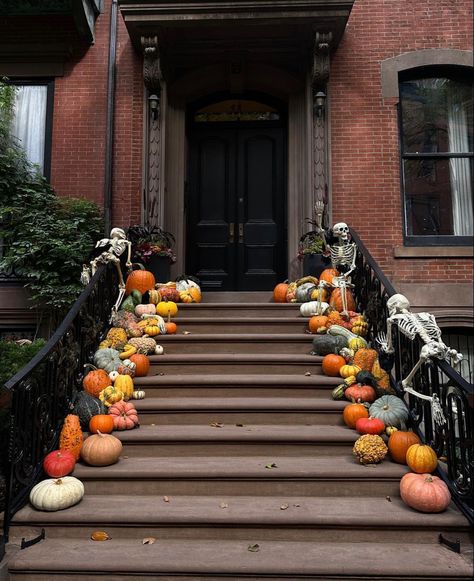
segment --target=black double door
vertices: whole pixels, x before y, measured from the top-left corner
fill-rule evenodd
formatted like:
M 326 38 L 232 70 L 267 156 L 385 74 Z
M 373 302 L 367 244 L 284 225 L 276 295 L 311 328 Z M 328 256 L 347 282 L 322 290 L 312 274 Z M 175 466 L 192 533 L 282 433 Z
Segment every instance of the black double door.
M 202 281 L 203 289 L 233 291 L 271 290 L 279 280 L 286 278 L 286 132 L 284 127 L 264 127 L 258 124 L 221 127 L 214 124 L 201 127 L 195 126 L 189 135 L 189 164 L 187 218 L 187 258 L 186 271 L 197 275 Z

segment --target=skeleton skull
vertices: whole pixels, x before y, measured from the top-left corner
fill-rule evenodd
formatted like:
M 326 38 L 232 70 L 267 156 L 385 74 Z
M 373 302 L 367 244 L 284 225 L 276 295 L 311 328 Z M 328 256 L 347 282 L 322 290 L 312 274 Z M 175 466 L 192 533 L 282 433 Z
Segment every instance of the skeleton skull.
M 404 312 L 406 311 L 410 311 L 410 303 L 404 295 L 400 294 L 396 294 L 389 298 L 387 302 L 387 306 L 389 313 L 390 317 Z
M 336 223 L 333 227 L 333 234 L 338 238 L 344 243 L 348 241 L 349 229 L 349 228 L 346 223 Z
M 110 233 L 110 238 L 113 239 L 119 239 L 124 240 L 126 239 L 126 235 L 124 230 L 120 228 L 113 228 Z

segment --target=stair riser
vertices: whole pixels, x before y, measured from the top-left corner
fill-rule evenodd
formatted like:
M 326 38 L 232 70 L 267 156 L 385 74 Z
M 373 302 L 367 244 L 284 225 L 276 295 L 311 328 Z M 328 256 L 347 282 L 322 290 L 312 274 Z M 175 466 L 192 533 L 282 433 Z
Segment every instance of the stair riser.
M 375 480 L 344 480 L 342 475 L 329 479 L 294 479 L 280 480 L 276 478 L 256 480 L 248 480 L 237 478 L 233 480 L 196 478 L 192 479 L 157 479 L 153 480 L 134 478 L 132 474 L 130 479 L 109 479 L 93 480 L 82 478 L 86 494 L 104 495 L 123 494 L 125 490 L 130 496 L 137 495 L 166 495 L 171 497 L 175 495 L 219 495 L 288 496 L 289 491 L 294 496 L 359 496 L 399 496 L 399 479 Z
M 41 534 L 41 528 L 45 528 L 46 538 L 88 538 L 94 530 L 104 530 L 114 539 L 136 539 L 140 542 L 145 537 L 154 537 L 158 539 L 195 540 L 244 540 L 256 538 L 262 541 L 349 542 L 437 543 L 440 532 L 449 538 L 454 537 L 460 540 L 462 545 L 470 543 L 469 532 L 456 529 L 441 530 L 419 529 L 410 528 L 394 529 L 383 526 L 360 529 L 348 527 L 331 527 L 308 525 L 296 521 L 294 526 L 283 526 L 273 523 L 266 525 L 257 523 L 256 525 L 211 523 L 199 524 L 192 523 L 174 524 L 163 523 L 155 525 L 143 524 L 123 526 L 95 521 L 79 525 L 57 526 L 46 524 L 34 527 L 27 525 L 13 525 L 10 534 L 11 539 L 31 538 Z M 277 503 L 274 511 L 280 511 Z M 293 511 L 302 510 L 293 508 Z M 224 513 L 228 509 L 222 509 Z
M 194 321 L 188 318 L 184 321 L 180 322 L 176 319 L 178 326 L 178 334 L 187 331 L 194 333 L 244 333 L 248 334 L 257 333 L 304 333 L 307 329 L 307 323 L 302 319 L 296 319 L 293 321 L 280 321 L 276 319 L 269 318 L 268 322 L 239 321 L 233 322 L 234 321 L 221 322 L 217 319 L 213 321 L 207 322 Z
M 186 442 L 169 443 L 165 442 L 159 444 L 155 443 L 149 443 L 135 444 L 123 443 L 123 455 L 133 458 L 144 457 L 186 457 L 191 455 L 195 457 L 218 456 L 269 456 L 270 460 L 272 456 L 286 456 L 296 458 L 300 456 L 311 456 L 315 457 L 341 455 L 351 451 L 353 444 L 348 442 L 339 444 L 329 443 L 295 443 L 275 442 L 249 443 L 245 442 L 223 443 L 214 441 L 208 442 Z
M 203 398 L 210 397 L 305 397 L 326 398 L 330 397 L 330 392 L 335 386 L 308 385 L 307 387 L 299 387 L 287 386 L 277 387 L 270 385 L 266 386 L 242 387 L 238 385 L 226 387 L 220 386 L 204 386 L 164 387 L 144 386 L 139 388 L 145 390 L 147 397 L 201 397 Z
M 231 424 L 256 425 L 298 425 L 307 424 L 330 425 L 343 425 L 342 412 L 281 412 L 267 411 L 255 412 L 251 411 L 233 412 L 218 410 L 210 412 L 151 412 L 139 411 L 140 425 L 149 425 L 153 423 L 157 425 L 207 425 L 213 422 L 221 422 L 227 425 Z
M 247 575 L 231 573 L 225 576 L 215 575 L 206 575 L 180 574 L 166 575 L 158 574 L 152 578 L 161 581 L 241 581 L 247 580 L 252 581 L 312 581 L 317 580 L 328 581 L 328 574 L 298 575 L 293 573 L 291 577 L 285 576 L 262 576 L 257 574 Z M 10 576 L 11 581 L 84 581 L 84 574 L 70 574 L 51 572 L 45 574 L 35 573 L 18 573 L 12 572 Z M 132 572 L 128 575 L 124 574 L 118 575 L 116 573 L 102 574 L 87 573 L 86 581 L 134 581 L 139 578 L 150 578 L 150 575 L 142 575 Z M 455 575 L 451 577 L 443 576 L 442 580 L 439 576 L 424 575 L 416 578 L 422 581 L 464 581 L 472 581 L 472 577 Z M 413 577 L 403 575 L 394 577 L 393 575 L 386 576 L 382 574 L 375 577 L 371 576 L 370 579 L 380 581 L 413 581 Z M 370 577 L 364 576 L 348 576 L 343 573 L 335 577 L 331 575 L 330 579 L 337 580 L 366 581 Z
M 195 362 L 188 364 L 184 361 L 181 363 L 169 363 L 165 362 L 151 365 L 149 375 L 158 375 L 162 373 L 165 375 L 176 375 L 174 374 L 184 375 L 221 374 L 230 375 L 245 374 L 266 375 L 271 374 L 280 375 L 304 375 L 307 371 L 314 375 L 320 373 L 321 369 L 321 365 L 315 359 L 314 363 L 310 362 L 306 363 L 280 363 L 276 362 L 271 364 L 259 362 L 251 363 L 199 363 Z
M 275 354 L 299 354 L 297 355 L 309 354 L 311 350 L 311 339 L 309 336 L 306 342 L 286 342 L 281 341 L 269 342 L 268 341 L 262 342 L 258 341 L 252 342 L 220 342 L 199 341 L 167 342 L 161 338 L 157 338 L 158 343 L 162 344 L 166 354 L 204 354 L 208 353 L 221 354 L 254 354 L 258 353 Z

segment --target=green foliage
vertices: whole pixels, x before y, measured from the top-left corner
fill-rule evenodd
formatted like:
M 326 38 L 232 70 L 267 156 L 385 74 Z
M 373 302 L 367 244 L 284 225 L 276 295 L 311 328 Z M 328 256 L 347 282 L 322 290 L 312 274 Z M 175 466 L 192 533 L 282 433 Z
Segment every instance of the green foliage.
M 13 341 L 0 341 L 0 387 L 4 385 L 7 381 L 28 363 L 46 343 L 44 339 L 38 339 L 29 344 L 21 345 Z
M 34 304 L 53 309 L 56 316 L 61 316 L 76 299 L 83 287 L 80 283 L 81 270 L 103 229 L 103 224 L 99 209 L 94 203 L 85 200 L 58 198 L 47 181 L 27 160 L 24 153 L 9 133 L 9 116 L 8 109 L 11 105 L 11 95 L 5 88 L 4 84 L 0 83 L 0 108 L 3 112 L 0 116 L 0 234 L 5 246 L 5 254 L 0 261 L 0 268 L 6 271 L 13 270 L 28 281 L 26 285 L 30 290 Z

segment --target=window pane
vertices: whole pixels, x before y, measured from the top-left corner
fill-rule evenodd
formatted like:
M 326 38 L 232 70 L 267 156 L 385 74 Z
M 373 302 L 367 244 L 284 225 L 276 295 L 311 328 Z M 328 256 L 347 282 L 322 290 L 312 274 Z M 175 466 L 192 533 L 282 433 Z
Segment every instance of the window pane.
M 431 153 L 446 152 L 463 153 L 472 152 L 474 148 L 473 109 L 473 91 L 471 83 L 444 78 L 425 78 L 409 81 L 405 81 L 400 84 L 402 115 L 403 149 L 405 153 Z
M 47 85 L 41 85 L 33 86 L 27 85 L 19 86 L 16 94 L 12 127 L 12 133 L 16 136 L 31 162 L 40 166 L 42 172 L 44 168 L 44 155 L 46 123 Z
M 473 201 L 472 186 L 473 164 L 472 158 L 433 159 L 405 159 L 403 163 L 405 187 L 406 222 L 407 235 L 415 236 L 430 235 L 428 236 L 441 235 L 472 236 L 474 232 L 473 221 Z

